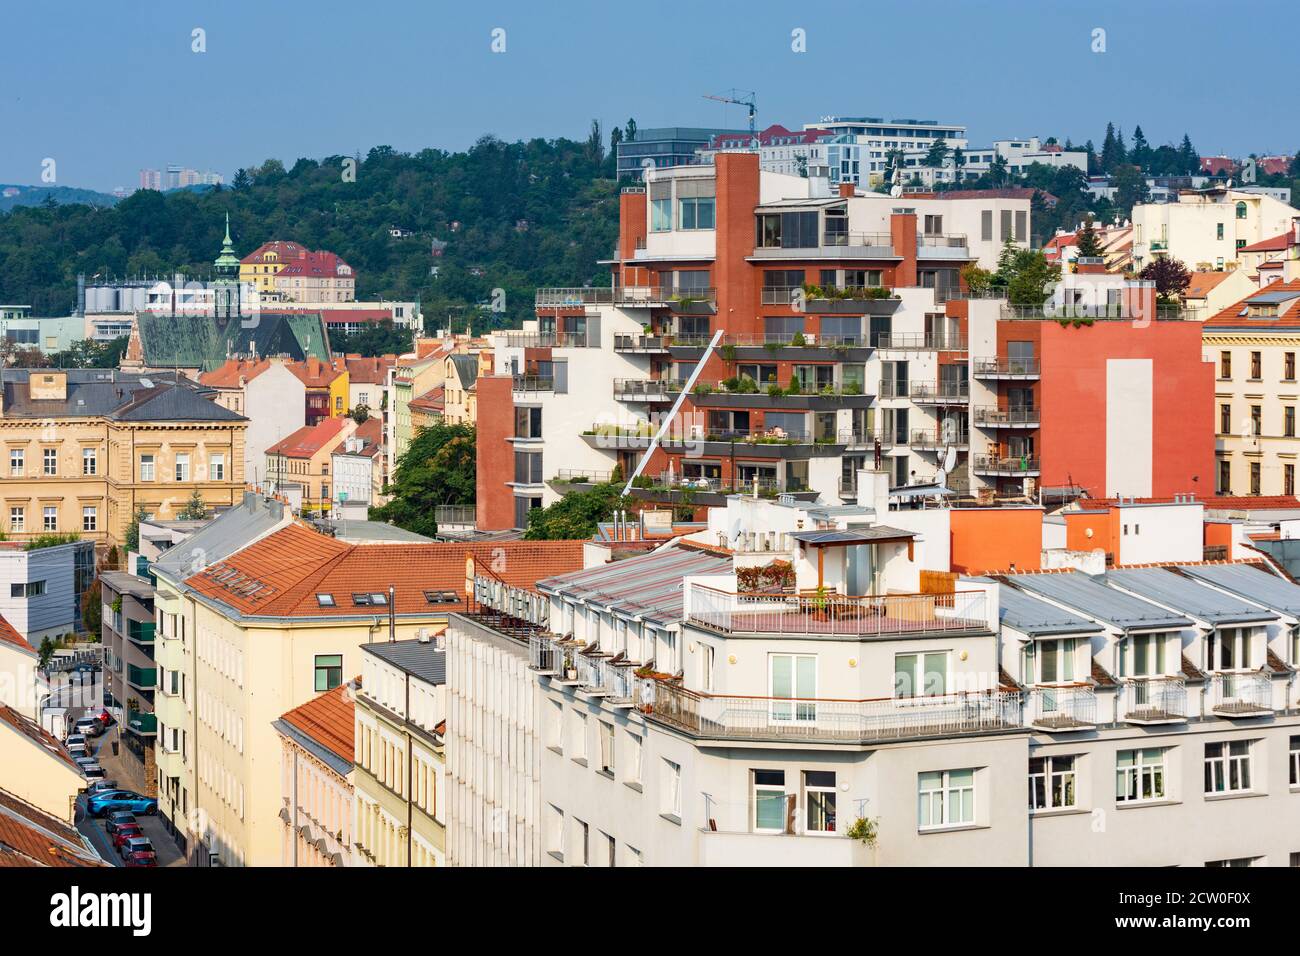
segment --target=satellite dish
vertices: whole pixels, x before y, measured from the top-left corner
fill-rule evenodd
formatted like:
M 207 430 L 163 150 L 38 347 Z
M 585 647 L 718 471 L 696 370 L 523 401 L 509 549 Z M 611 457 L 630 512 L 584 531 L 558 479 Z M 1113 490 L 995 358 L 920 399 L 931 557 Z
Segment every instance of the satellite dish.
M 953 470 L 956 464 L 957 454 L 957 449 L 950 445 L 947 450 L 941 470 L 945 475 Z
M 903 193 L 903 189 L 901 185 L 896 184 L 890 187 L 890 193 L 891 197 L 897 198 L 901 197 Z

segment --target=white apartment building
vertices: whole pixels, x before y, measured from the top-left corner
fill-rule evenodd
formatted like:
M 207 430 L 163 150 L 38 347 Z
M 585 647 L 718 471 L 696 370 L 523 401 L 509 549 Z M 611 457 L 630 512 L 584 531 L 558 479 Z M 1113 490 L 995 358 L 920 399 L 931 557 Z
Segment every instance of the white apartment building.
M 1205 271 L 1237 268 L 1240 259 L 1239 252 L 1246 247 L 1288 232 L 1300 211 L 1268 195 L 1236 189 L 1219 187 L 1179 193 L 1177 202 L 1142 204 L 1134 207 L 1132 218 L 1134 229 L 1133 263 L 1139 271 L 1154 258 L 1164 255 L 1181 261 L 1191 270 Z
M 934 530 L 908 530 L 909 511 L 804 514 L 796 531 L 769 531 L 773 503 L 731 497 L 695 546 L 689 541 L 539 583 L 545 607 L 528 597 L 451 619 L 447 692 L 473 721 L 448 723 L 450 798 L 476 810 L 450 816 L 449 845 L 473 848 L 454 862 L 560 865 L 805 865 L 1199 866 L 1226 862 L 1287 867 L 1300 848 L 1300 713 L 1295 676 L 1300 588 L 1260 564 L 1226 563 L 1120 569 L 1093 576 L 1074 571 L 956 579 L 948 593 L 919 593 L 922 572 L 935 570 L 943 549 L 927 547 Z M 491 773 L 517 752 L 529 761 L 504 780 Z
M 952 144 L 942 167 L 932 167 L 925 165 L 929 147 L 910 150 L 904 153 L 905 178 L 909 180 L 914 172 L 925 187 L 932 187 L 937 183 L 956 183 L 977 178 L 991 169 L 996 161 L 1001 159 L 1006 161 L 1008 173 L 1014 176 L 1023 176 L 1035 162 L 1051 168 L 1076 167 L 1086 175 L 1088 169 L 1086 152 L 1081 150 L 1067 150 L 1055 145 L 1044 146 L 1036 136 L 1022 139 L 1007 139 L 995 141 L 991 147 L 963 147 L 960 168 Z
M 812 146 L 807 165 L 828 167 L 832 182 L 850 182 L 858 186 L 873 187 L 881 183 L 888 168 L 888 155 L 897 149 L 904 152 L 925 151 L 941 139 L 949 148 L 967 148 L 966 126 L 927 120 L 905 119 L 887 121 L 879 117 L 848 117 L 826 116 L 820 122 L 805 124 L 804 130 L 819 129 L 834 134 L 834 139 Z

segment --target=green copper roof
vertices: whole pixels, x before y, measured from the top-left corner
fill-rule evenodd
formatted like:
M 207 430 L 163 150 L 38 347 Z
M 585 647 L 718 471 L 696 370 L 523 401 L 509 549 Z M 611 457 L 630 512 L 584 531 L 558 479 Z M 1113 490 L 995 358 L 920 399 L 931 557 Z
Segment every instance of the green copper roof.
M 138 313 L 136 320 L 146 366 L 153 368 L 194 368 L 207 370 L 219 367 L 229 355 L 255 355 L 260 357 L 283 354 L 296 362 L 313 356 L 328 362 L 330 355 L 326 331 L 320 313 L 263 313 L 255 319 L 249 317 L 247 327 L 241 319 L 201 318 Z
M 229 215 L 227 212 L 225 234 L 221 252 L 214 264 L 219 272 L 224 272 L 228 270 L 232 270 L 237 273 L 240 265 L 240 261 L 233 247 L 229 226 Z

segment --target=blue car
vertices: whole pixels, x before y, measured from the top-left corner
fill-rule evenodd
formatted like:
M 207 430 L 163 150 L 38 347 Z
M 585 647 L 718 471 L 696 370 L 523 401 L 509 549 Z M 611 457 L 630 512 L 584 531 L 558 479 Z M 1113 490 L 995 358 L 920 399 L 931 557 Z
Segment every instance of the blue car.
M 100 817 L 107 813 L 117 811 L 125 811 L 136 814 L 154 814 L 157 810 L 157 800 L 127 790 L 113 790 L 93 794 L 88 797 L 87 808 L 91 817 Z

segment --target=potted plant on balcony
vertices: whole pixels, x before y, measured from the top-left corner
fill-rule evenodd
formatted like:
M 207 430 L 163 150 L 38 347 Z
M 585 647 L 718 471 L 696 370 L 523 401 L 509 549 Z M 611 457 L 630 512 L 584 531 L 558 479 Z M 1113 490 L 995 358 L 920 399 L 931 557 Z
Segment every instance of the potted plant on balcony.
M 879 819 L 858 816 L 844 833 L 850 839 L 858 841 L 867 847 L 874 850 L 877 846 L 878 836 L 878 827 Z

